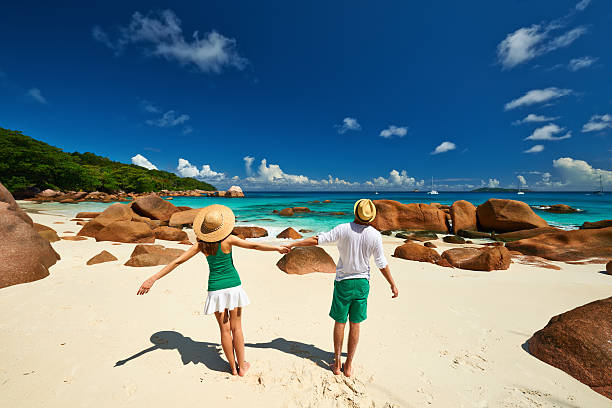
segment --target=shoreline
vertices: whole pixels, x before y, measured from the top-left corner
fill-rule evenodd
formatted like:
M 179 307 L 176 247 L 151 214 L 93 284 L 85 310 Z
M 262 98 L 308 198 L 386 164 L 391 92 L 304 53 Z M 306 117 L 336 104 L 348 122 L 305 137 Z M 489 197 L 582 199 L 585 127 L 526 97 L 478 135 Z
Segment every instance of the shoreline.
M 236 249 L 235 262 L 252 303 L 246 308 L 244 321 L 247 356 L 253 367 L 245 379 L 236 379 L 223 371 L 225 364 L 220 351 L 216 321 L 201 312 L 205 298 L 206 266 L 201 256 L 193 259 L 159 282 L 145 298 L 134 295 L 140 282 L 162 266 L 139 268 L 123 266 L 135 244 L 96 242 L 91 238 L 76 242 L 62 240 L 52 244 L 62 257 L 46 279 L 2 289 L 0 300 L 0 357 L 5 363 L 0 371 L 0 382 L 5 402 L 16 407 L 43 406 L 56 407 L 79 404 L 163 407 L 173 402 L 175 393 L 159 390 L 184 389 L 184 404 L 198 404 L 205 395 L 208 402 L 231 406 L 371 406 L 407 407 L 436 406 L 568 406 L 608 407 L 610 401 L 565 373 L 536 359 L 523 349 L 524 342 L 553 316 L 611 293 L 612 280 L 599 272 L 603 265 L 574 265 L 550 261 L 562 269 L 552 270 L 514 263 L 506 271 L 480 272 L 452 269 L 392 257 L 393 250 L 403 240 L 384 236 L 384 250 L 400 290 L 400 297 L 392 301 L 384 280 L 372 265 L 370 314 L 363 327 L 354 378 L 335 377 L 324 365 L 332 350 L 330 320 L 327 315 L 333 277 L 325 274 L 285 275 L 274 266 L 280 255 Z M 31 214 L 35 222 L 55 228 L 60 236 L 79 231 L 67 217 L 44 214 Z M 120 260 L 86 267 L 86 260 L 105 248 Z M 175 241 L 157 241 L 166 247 L 186 249 Z M 435 241 L 439 252 L 454 245 Z M 325 250 L 337 261 L 337 249 L 326 246 Z M 38 391 L 29 393 L 35 383 Z M 194 232 L 186 230 L 192 240 Z

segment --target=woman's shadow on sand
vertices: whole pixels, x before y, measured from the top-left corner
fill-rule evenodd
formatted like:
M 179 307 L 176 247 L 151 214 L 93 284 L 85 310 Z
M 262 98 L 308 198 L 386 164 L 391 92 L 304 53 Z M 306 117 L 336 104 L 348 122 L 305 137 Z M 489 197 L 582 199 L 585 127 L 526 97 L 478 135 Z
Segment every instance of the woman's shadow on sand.
M 203 364 L 211 370 L 216 371 L 227 372 L 229 367 L 227 362 L 220 355 L 221 352 L 219 343 L 202 342 L 198 342 L 175 331 L 161 331 L 153 334 L 150 338 L 152 346 L 137 353 L 125 359 L 116 362 L 115 367 L 121 366 L 132 360 L 145 354 L 159 349 L 166 350 L 176 349 L 180 355 L 183 364 L 186 365 L 190 362 L 196 364 Z
M 278 338 L 266 343 L 245 343 L 245 347 L 256 348 L 268 348 L 276 350 L 312 361 L 320 367 L 325 369 L 329 369 L 334 356 L 332 352 L 325 351 L 313 345 L 295 341 L 287 340 L 283 338 Z M 341 355 L 346 356 L 346 352 Z

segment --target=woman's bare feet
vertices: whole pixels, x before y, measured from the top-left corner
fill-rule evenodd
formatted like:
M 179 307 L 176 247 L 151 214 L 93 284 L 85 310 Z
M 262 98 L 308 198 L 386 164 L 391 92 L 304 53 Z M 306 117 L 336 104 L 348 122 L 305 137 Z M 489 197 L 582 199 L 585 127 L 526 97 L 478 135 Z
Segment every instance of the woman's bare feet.
M 353 373 L 352 366 L 353 365 L 349 365 L 345 364 L 343 367 L 344 375 L 347 377 L 351 377 Z
M 339 360 L 334 360 L 334 361 L 331 365 L 331 369 L 334 375 L 339 375 L 341 372 L 341 361 Z
M 250 363 L 249 363 L 245 361 L 244 364 L 245 365 L 240 366 L 238 370 L 238 373 L 241 377 L 245 375 L 248 371 L 250 367 Z

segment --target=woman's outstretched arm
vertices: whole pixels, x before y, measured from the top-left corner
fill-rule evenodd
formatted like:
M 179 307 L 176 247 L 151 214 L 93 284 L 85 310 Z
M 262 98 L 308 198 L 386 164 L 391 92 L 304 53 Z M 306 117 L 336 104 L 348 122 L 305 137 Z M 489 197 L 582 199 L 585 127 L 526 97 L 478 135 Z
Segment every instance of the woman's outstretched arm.
M 262 251 L 276 251 L 282 254 L 288 253 L 289 251 L 287 248 L 259 243 L 254 242 L 250 242 L 236 236 L 232 235 L 228 238 L 228 242 L 230 245 L 237 246 L 242 248 L 251 249 Z
M 143 295 L 147 293 L 151 288 L 155 281 L 161 278 L 169 273 L 182 263 L 190 259 L 199 252 L 199 246 L 197 243 L 193 245 L 181 255 L 167 265 L 160 271 L 149 278 L 141 285 L 136 295 Z

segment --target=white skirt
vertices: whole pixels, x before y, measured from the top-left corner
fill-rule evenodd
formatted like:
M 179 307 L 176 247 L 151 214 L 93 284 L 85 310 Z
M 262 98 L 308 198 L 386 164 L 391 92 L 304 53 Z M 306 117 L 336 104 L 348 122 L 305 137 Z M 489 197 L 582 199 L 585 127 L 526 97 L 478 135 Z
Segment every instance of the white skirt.
M 233 287 L 209 292 L 206 301 L 204 309 L 204 314 L 212 314 L 216 312 L 224 311 L 225 309 L 232 310 L 238 307 L 242 307 L 247 306 L 250 302 L 246 293 L 240 284 L 240 286 Z

